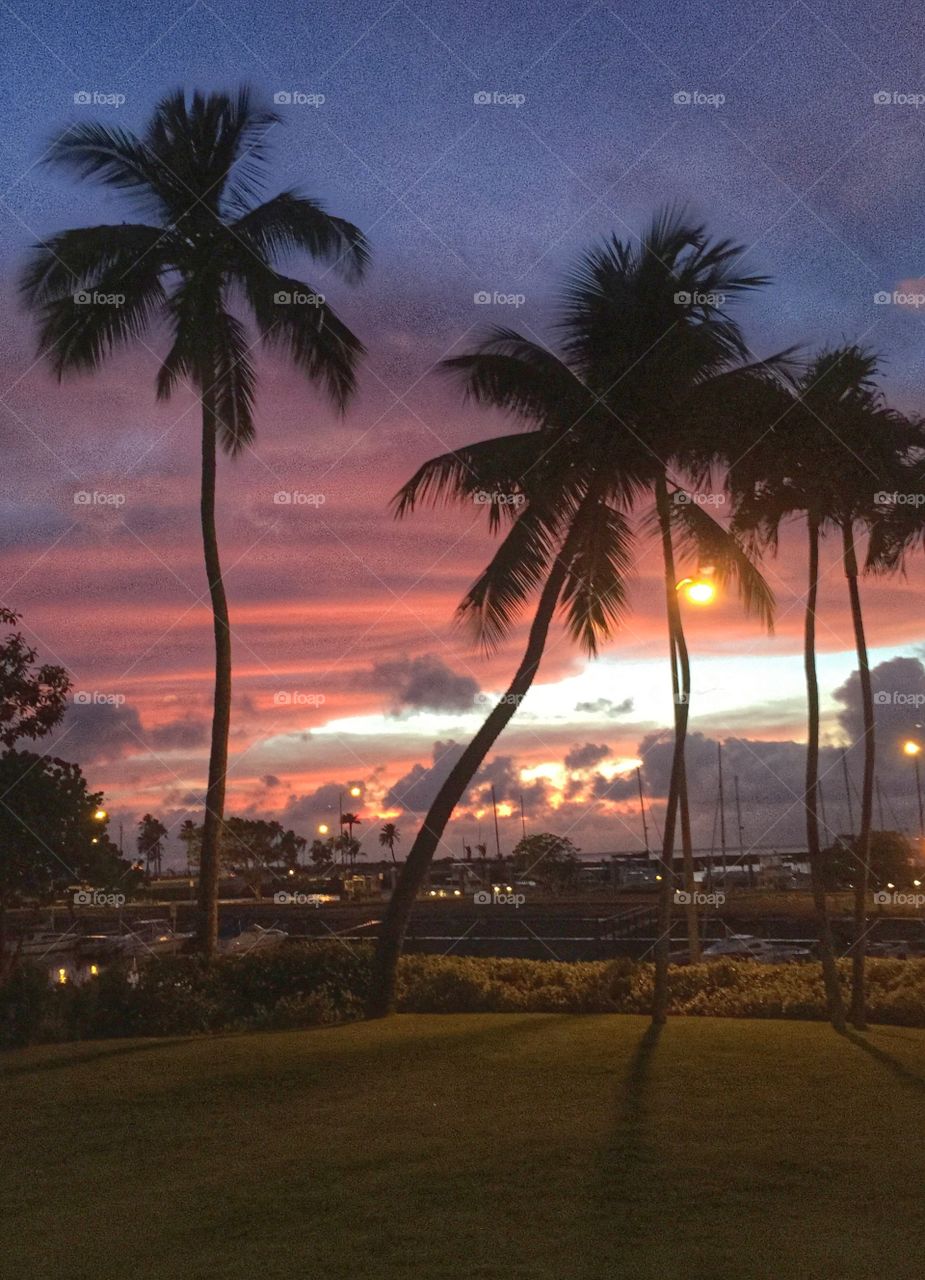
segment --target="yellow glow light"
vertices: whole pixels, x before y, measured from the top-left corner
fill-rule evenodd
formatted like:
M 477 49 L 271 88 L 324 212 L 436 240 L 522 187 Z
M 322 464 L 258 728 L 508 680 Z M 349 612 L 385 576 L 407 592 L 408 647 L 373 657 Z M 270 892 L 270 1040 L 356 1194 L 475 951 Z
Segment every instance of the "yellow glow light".
M 912 739 L 905 742 L 903 749 L 905 754 L 912 756 L 916 756 L 921 752 L 922 748 L 920 744 Z
M 108 812 L 102 807 L 95 810 L 93 818 L 98 821 L 105 821 L 108 817 Z
M 327 835 L 329 832 L 329 828 L 327 824 L 323 823 L 319 825 L 318 830 L 319 834 L 323 835 Z
M 355 798 L 361 796 L 362 792 L 361 788 L 358 786 L 354 786 L 350 788 L 350 795 Z
M 705 605 L 712 603 L 716 596 L 716 588 L 714 584 L 704 579 L 684 579 L 678 585 L 678 589 L 683 590 L 687 600 L 694 604 Z
M 59 984 L 63 985 L 67 983 L 67 972 L 65 968 L 58 968 L 58 980 Z

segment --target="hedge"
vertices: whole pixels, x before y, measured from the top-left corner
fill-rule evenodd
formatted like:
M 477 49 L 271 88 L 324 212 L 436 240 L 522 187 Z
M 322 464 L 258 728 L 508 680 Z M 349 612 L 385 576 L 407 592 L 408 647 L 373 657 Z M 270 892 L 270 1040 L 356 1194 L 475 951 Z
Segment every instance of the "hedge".
M 0 989 L 0 1047 L 105 1037 L 186 1035 L 244 1030 L 302 1028 L 362 1018 L 373 954 L 369 944 L 295 943 L 242 956 L 223 957 L 208 965 L 194 956 L 167 957 L 145 964 L 136 975 L 115 964 L 87 986 L 52 987 L 43 971 L 23 964 Z M 652 966 L 627 960 L 582 963 L 411 955 L 402 958 L 399 973 L 398 1010 L 419 1013 L 503 1012 L 562 1013 L 648 1013 L 651 998 Z M 825 1019 L 824 994 L 818 965 L 761 965 L 727 960 L 671 969 L 670 1013 L 684 1016 Z M 868 962 L 868 1001 L 870 1022 L 925 1028 L 925 961 L 875 959 Z M 839 969 L 847 990 L 850 963 L 843 961 Z

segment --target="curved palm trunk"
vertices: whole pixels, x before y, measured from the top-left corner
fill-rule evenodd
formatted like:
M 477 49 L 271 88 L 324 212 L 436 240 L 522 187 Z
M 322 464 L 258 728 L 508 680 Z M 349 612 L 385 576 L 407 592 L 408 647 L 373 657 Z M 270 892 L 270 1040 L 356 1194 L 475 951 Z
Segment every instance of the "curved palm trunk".
M 875 738 L 873 697 L 869 662 L 860 596 L 853 524 L 848 522 L 842 525 L 845 572 L 848 585 L 860 680 L 864 737 L 864 759 L 860 827 L 857 849 L 861 867 L 855 879 L 854 910 L 854 942 L 852 952 L 852 983 L 849 1019 L 858 1031 L 866 1028 L 865 970 L 867 923 L 867 900 L 870 872 L 870 855 L 875 767 Z
M 674 745 L 663 836 L 661 891 L 659 897 L 652 1016 L 654 1024 L 664 1023 L 667 1017 L 671 919 L 674 894 L 673 868 L 675 831 L 680 806 L 682 813 L 682 841 L 685 846 L 685 882 L 693 893 L 693 862 L 687 806 L 685 751 L 690 689 L 689 659 L 678 603 L 670 517 L 670 501 L 666 482 L 663 475 L 656 482 L 655 495 L 662 542 L 666 604 L 668 618 L 674 707 Z M 699 937 L 695 904 L 692 897 L 686 909 L 691 956 L 699 955 Z
M 219 842 L 224 809 L 231 702 L 231 643 L 227 603 L 222 577 L 215 523 L 215 502 L 217 435 L 212 392 L 207 390 L 203 396 L 201 520 L 204 555 L 212 608 L 216 659 L 213 715 L 209 767 L 199 873 L 198 914 L 198 945 L 207 958 L 215 954 L 218 935 Z
M 394 1011 L 397 970 L 409 918 L 416 898 L 448 821 L 485 757 L 514 714 L 533 681 L 543 654 L 548 633 L 565 577 L 566 567 L 561 555 L 556 561 L 544 587 L 532 625 L 523 659 L 505 694 L 492 710 L 448 776 L 431 806 L 410 850 L 389 903 L 379 932 L 367 1009 L 369 1018 L 385 1017 Z
M 836 1030 L 843 1031 L 845 1027 L 845 1011 L 838 975 L 826 895 L 825 881 L 821 858 L 818 815 L 819 736 L 820 732 L 818 683 L 815 659 L 815 630 L 819 572 L 819 522 L 811 513 L 808 517 L 809 551 L 809 581 L 805 613 L 804 638 L 804 664 L 807 690 L 808 728 L 805 798 L 808 852 L 822 968 L 830 1021 Z

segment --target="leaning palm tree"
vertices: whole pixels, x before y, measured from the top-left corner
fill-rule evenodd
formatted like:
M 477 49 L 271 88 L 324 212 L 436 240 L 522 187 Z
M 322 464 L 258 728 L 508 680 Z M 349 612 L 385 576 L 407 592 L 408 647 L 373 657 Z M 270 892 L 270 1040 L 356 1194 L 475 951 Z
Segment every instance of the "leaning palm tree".
M 571 634 L 592 656 L 623 613 L 633 510 L 648 493 L 655 492 L 660 517 L 681 529 L 686 540 L 708 555 L 719 581 L 735 578 L 748 608 L 769 620 L 772 606 L 771 594 L 737 540 L 698 505 L 670 501 L 679 490 L 668 470 L 677 457 L 703 474 L 719 450 L 712 433 L 749 411 L 772 366 L 745 361 L 739 331 L 705 299 L 724 281 L 727 294 L 754 286 L 757 278 L 733 276 L 730 265 L 736 247 L 708 242 L 702 230 L 668 214 L 657 219 L 638 253 L 616 240 L 584 259 L 567 291 L 562 326 L 566 339 L 563 357 L 507 329 L 493 330 L 475 352 L 444 363 L 475 402 L 506 411 L 529 430 L 470 445 L 427 462 L 399 493 L 396 513 L 404 516 L 422 502 L 474 502 L 486 505 L 492 530 L 511 527 L 493 560 L 462 603 L 460 616 L 475 620 L 481 640 L 490 647 L 499 643 L 533 593 L 540 593 L 525 653 L 509 688 L 451 770 L 418 832 L 380 932 L 370 1013 L 387 1013 L 394 993 L 395 969 L 412 904 L 449 818 L 484 759 L 533 682 L 557 608 L 564 608 Z M 667 968 L 675 812 L 683 778 L 675 753 L 670 796 L 670 836 L 666 836 L 661 959 Z M 677 685 L 678 726 L 682 761 L 687 699 Z M 676 605 L 674 563 L 669 557 L 670 600 Z M 657 987 L 660 1000 L 667 995 L 664 981 Z
M 830 1018 L 841 1029 L 845 1018 L 828 915 L 818 816 L 819 758 L 819 700 L 815 653 L 820 542 L 830 529 L 837 533 L 848 592 L 861 690 L 864 759 L 859 833 L 854 853 L 859 867 L 854 878 L 854 931 L 850 1020 L 860 1030 L 866 1025 L 865 970 L 869 873 L 875 770 L 874 704 L 860 589 L 856 543 L 859 530 L 877 528 L 884 517 L 879 493 L 900 488 L 904 462 L 915 438 L 913 425 L 885 405 L 876 384 L 877 356 L 851 343 L 818 354 L 794 388 L 792 403 L 771 430 L 731 470 L 731 485 L 737 492 L 737 524 L 776 548 L 782 521 L 803 515 L 807 523 L 809 575 L 804 624 L 804 656 L 808 701 L 808 730 L 806 790 L 807 839 Z M 886 567 L 890 556 L 882 549 L 879 567 Z M 879 558 L 871 544 L 868 563 Z
M 399 829 L 395 823 L 391 822 L 387 822 L 383 824 L 378 836 L 380 847 L 388 847 L 393 864 L 397 863 L 394 852 L 395 844 L 400 841 L 400 836 Z
M 246 88 L 234 95 L 173 92 L 158 104 L 143 134 L 95 123 L 74 124 L 52 142 L 45 159 L 56 167 L 129 195 L 153 221 L 86 227 L 58 233 L 36 247 L 22 277 L 22 293 L 39 320 L 40 347 L 59 379 L 70 373 L 96 370 L 115 349 L 139 340 L 156 324 L 168 333 L 169 348 L 156 378 L 157 397 L 167 400 L 182 383 L 201 401 L 202 456 L 201 527 L 215 641 L 216 671 L 211 742 L 200 865 L 199 931 L 202 950 L 211 955 L 217 940 L 218 841 L 223 818 L 231 701 L 231 634 L 215 524 L 217 449 L 238 456 L 253 440 L 256 385 L 252 354 L 254 342 L 238 305 L 251 315 L 258 338 L 283 353 L 342 410 L 353 392 L 362 345 L 314 288 L 277 270 L 278 259 L 305 253 L 351 281 L 361 277 L 369 254 L 357 227 L 324 211 L 319 202 L 288 190 L 257 204 L 264 176 L 267 135 L 278 116 L 258 106 Z

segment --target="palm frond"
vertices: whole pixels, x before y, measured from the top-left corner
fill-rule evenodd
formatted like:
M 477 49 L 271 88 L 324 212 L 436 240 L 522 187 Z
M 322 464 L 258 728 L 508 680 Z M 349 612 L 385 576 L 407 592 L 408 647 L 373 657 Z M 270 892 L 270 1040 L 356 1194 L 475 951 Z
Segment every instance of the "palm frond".
M 565 608 L 568 630 L 573 639 L 592 657 L 597 655 L 600 644 L 611 636 L 628 609 L 627 581 L 632 569 L 632 529 L 625 515 L 595 498 L 589 498 L 580 508 L 560 554 L 567 563 L 567 575 L 560 601 Z
M 71 296 L 82 290 L 95 290 L 104 279 L 119 281 L 123 278 L 130 278 L 138 267 L 142 267 L 146 275 L 154 262 L 160 270 L 166 267 L 177 247 L 170 233 L 158 227 L 123 223 L 82 228 L 61 232 L 34 246 L 20 277 L 19 288 L 24 301 L 31 306 Z
M 145 207 L 151 207 L 172 216 L 175 210 L 189 204 L 189 192 L 185 191 L 175 175 L 143 141 L 130 131 L 93 122 L 84 122 L 71 125 L 52 141 L 44 157 L 45 164 L 68 170 L 82 178 L 95 180 L 106 186 L 129 193 Z
M 527 422 L 549 428 L 569 429 L 594 407 L 594 398 L 564 361 L 542 345 L 524 338 L 515 331 L 496 326 L 473 352 L 444 360 L 438 369 L 454 378 L 462 388 L 465 397 L 482 406 L 499 409 Z
M 356 388 L 356 372 L 360 359 L 365 353 L 365 347 L 327 303 L 322 294 L 303 282 L 282 275 L 243 254 L 241 261 L 236 265 L 235 274 L 242 285 L 262 338 L 267 346 L 283 352 L 309 379 L 322 385 L 337 408 L 342 412 Z
M 726 528 L 712 517 L 702 504 L 676 500 L 683 491 L 677 491 L 673 496 L 671 511 L 673 527 L 678 531 L 680 549 L 697 557 L 701 566 L 712 566 L 717 583 L 722 586 L 731 581 L 735 583 L 740 598 L 747 614 L 757 617 L 769 632 L 773 631 L 775 600 L 772 590 L 751 558 L 736 533 Z
M 486 653 L 493 651 L 506 636 L 526 602 L 542 580 L 558 547 L 561 531 L 566 522 L 561 512 L 544 512 L 536 505 L 528 507 L 516 518 L 488 565 L 469 590 L 457 610 L 457 619 L 471 626 Z
M 139 265 L 130 276 L 114 272 L 100 276 L 95 289 L 47 301 L 37 306 L 39 351 L 49 362 L 59 380 L 68 372 L 93 371 L 114 350 L 143 335 L 164 304 L 166 297 L 160 276 L 159 264 L 153 256 Z
M 297 252 L 306 252 L 317 261 L 331 263 L 334 270 L 352 282 L 361 279 L 369 262 L 369 245 L 361 231 L 352 223 L 327 213 L 318 201 L 288 191 L 281 193 L 248 212 L 230 225 L 229 231 L 262 259 L 271 262 L 279 257 Z

